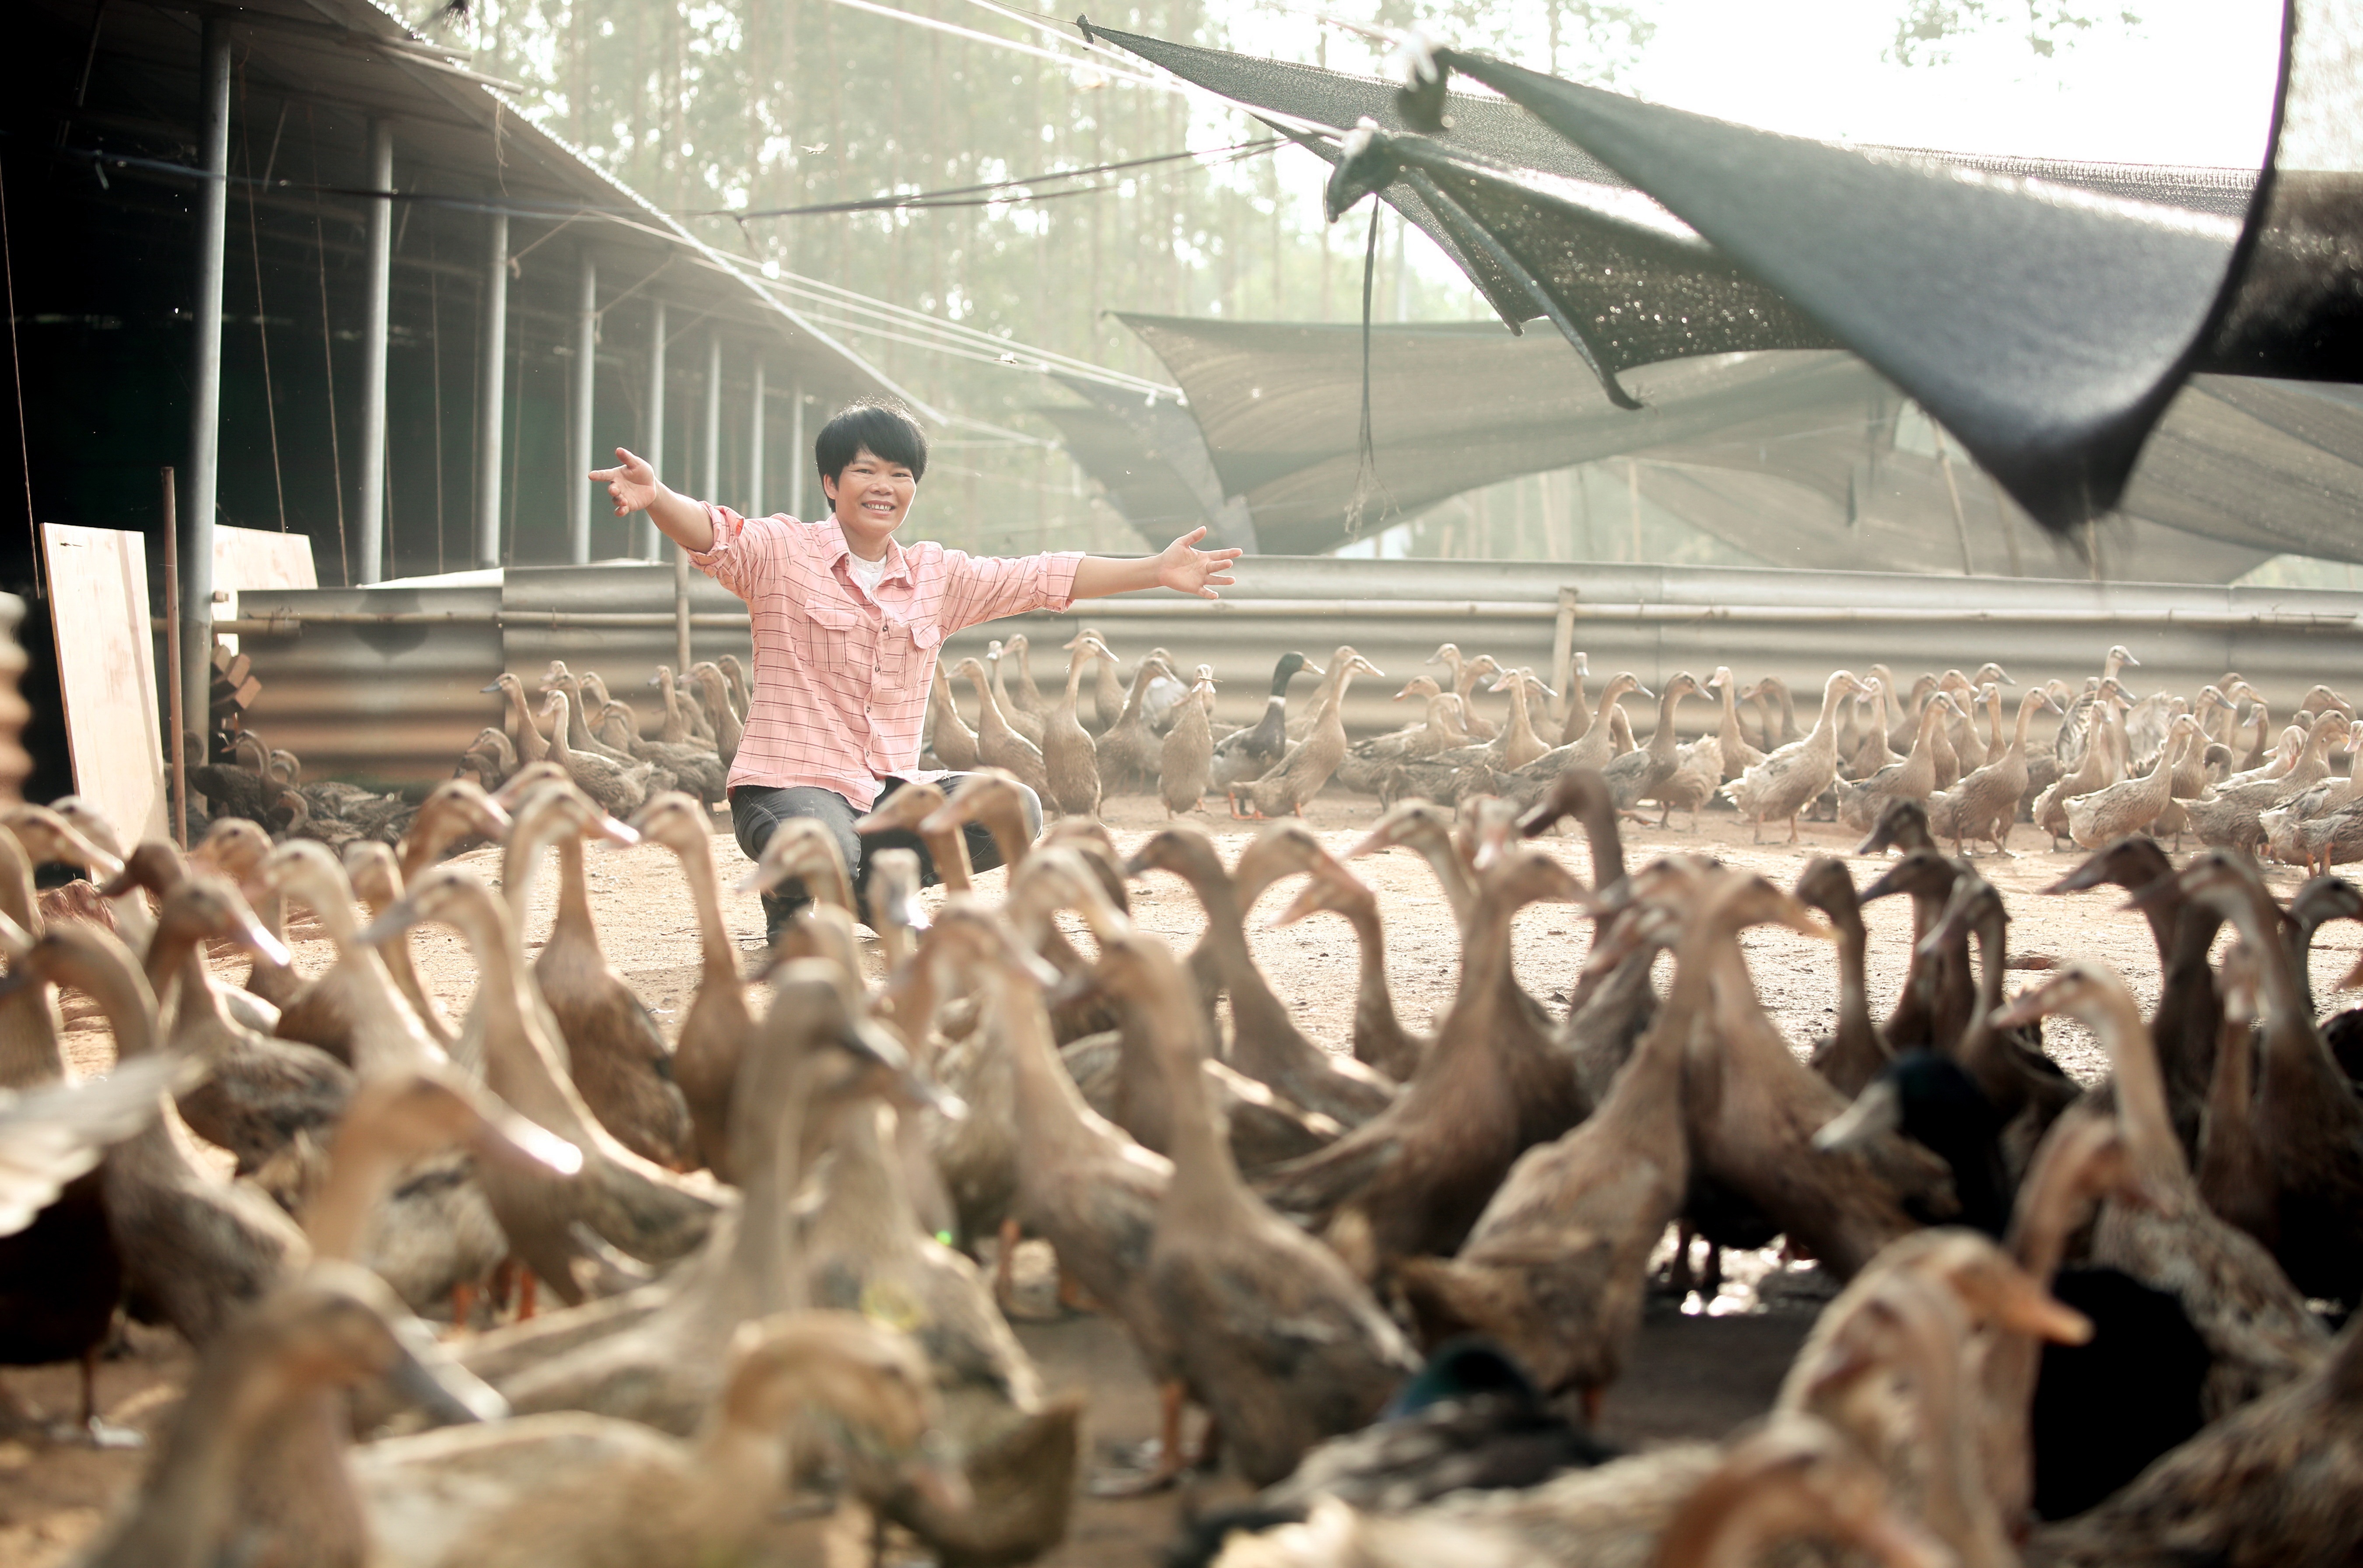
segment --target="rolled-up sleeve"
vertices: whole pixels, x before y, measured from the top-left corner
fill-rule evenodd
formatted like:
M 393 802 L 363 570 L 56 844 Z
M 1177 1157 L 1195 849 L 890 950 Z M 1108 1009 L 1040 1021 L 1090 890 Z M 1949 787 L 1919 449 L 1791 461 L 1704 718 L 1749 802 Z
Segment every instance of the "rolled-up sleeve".
M 758 583 L 762 551 L 749 547 L 746 519 L 727 507 L 704 502 L 715 541 L 707 552 L 688 551 L 690 561 L 738 597 L 749 600 Z
M 1083 552 L 1048 552 L 1028 557 L 1001 558 L 977 557 L 951 549 L 944 557 L 949 578 L 941 607 L 941 628 L 948 634 L 983 622 L 1036 610 L 1063 611 L 1071 605 L 1075 578 Z

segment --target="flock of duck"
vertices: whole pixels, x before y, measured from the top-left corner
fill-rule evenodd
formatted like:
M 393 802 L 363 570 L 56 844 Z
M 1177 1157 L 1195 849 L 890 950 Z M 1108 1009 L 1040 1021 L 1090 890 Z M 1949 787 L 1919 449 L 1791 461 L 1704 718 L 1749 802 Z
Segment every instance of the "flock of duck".
M 1681 696 L 1734 682 L 1668 681 L 1653 741 L 1525 784 L 1537 759 L 1337 751 L 1498 787 L 1396 801 L 1344 853 L 1283 816 L 1228 862 L 1199 825 L 1170 821 L 1125 852 L 1088 810 L 1030 835 L 1020 775 L 988 755 L 957 789 L 908 784 L 860 825 L 918 834 L 947 889 L 924 904 L 918 856 L 882 850 L 859 889 L 819 824 L 785 822 L 741 888 L 800 879 L 816 897 L 747 976 L 726 923 L 691 709 L 735 716 L 727 674 L 704 666 L 693 698 L 660 672 L 672 738 L 591 767 L 576 725 L 614 710 L 595 679 L 552 668 L 538 729 L 519 680 L 502 679 L 518 734 L 416 803 L 393 844 L 218 818 L 193 850 L 125 842 L 85 801 L 0 807 L 0 1364 L 83 1364 L 82 1432 L 115 1442 L 90 1390 L 119 1310 L 180 1333 L 199 1359 L 142 1479 L 84 1555 L 88 1563 L 760 1563 L 841 1558 L 848 1522 L 952 1564 L 1027 1562 L 1064 1540 L 1078 1490 L 1145 1491 L 1219 1462 L 1261 1491 L 1189 1522 L 1169 1560 L 1256 1565 L 1747 1563 L 1802 1543 L 1884 1563 L 2346 1563 L 2363 1551 L 2363 1331 L 2337 1327 L 2363 1295 L 2363 1020 L 2319 1016 L 2307 958 L 2322 924 L 2363 917 L 2363 893 L 2323 874 L 2281 903 L 2242 842 L 2175 861 L 2149 833 L 2103 839 L 2056 891 L 2117 885 L 2148 921 L 2163 985 L 2149 1015 L 2107 965 L 2069 961 L 2010 999 L 2004 898 L 1948 841 L 2004 839 L 2015 815 L 1963 816 L 1993 768 L 2031 772 L 2031 714 L 2069 709 L 2047 761 L 2078 842 L 2151 734 L 2165 750 L 2133 782 L 2169 778 L 2229 709 L 2261 737 L 2263 705 L 2233 677 L 2183 713 L 2128 699 L 2120 649 L 2087 690 L 2031 692 L 2009 743 L 1941 790 L 1917 779 L 1967 704 L 1933 679 L 1905 759 L 1870 770 L 1833 803 L 1887 859 L 1862 888 L 1843 859 L 1814 858 L 1791 889 L 1694 855 L 1628 867 L 1618 825 L 1641 803 L 1703 805 L 1656 775 Z M 1659 1289 L 1714 1291 L 1723 1251 L 1781 1243 L 1834 1286 L 1768 1414 L 1726 1438 L 1620 1454 L 1592 1430 Z M 1007 1320 L 1019 1243 L 1048 1242 L 1062 1303 L 1119 1324 L 1163 1401 L 1152 1463 L 1087 1476 L 1083 1396 L 1052 1391 Z M 589 849 L 646 843 L 675 856 L 699 923 L 697 990 L 670 1034 L 603 954 L 589 889 Z M 1396 1014 L 1381 900 L 1351 863 L 1397 847 L 1426 862 L 1459 927 L 1458 988 L 1428 1031 Z M 1254 957 L 1247 911 L 1286 881 L 1284 922 L 1342 915 L 1360 948 L 1349 1039 L 1312 1038 Z M 1792 773 L 1836 756 L 1844 720 L 1877 756 L 1892 680 L 1834 675 L 1813 732 L 1756 761 L 1724 735 L 1714 782 L 1760 825 L 1810 806 Z M 1840 1005 L 1827 1038 L 1789 1040 L 1758 1000 L 1745 933 L 1769 923 L 1830 941 Z M 1512 966 L 1514 921 L 1536 903 L 1571 906 L 1594 933 L 1541 995 Z M 1863 903 L 1901 893 L 1914 911 L 1909 970 L 1882 1015 L 1868 984 Z M 419 979 L 412 933 L 428 923 L 460 933 L 477 974 L 463 1016 L 448 1018 Z M 58 989 L 84 994 L 113 1030 L 113 1072 L 68 1081 Z M 1432 725 L 1492 673 L 1524 735 L 1548 688 L 1464 659 L 1426 698 Z M 1131 889 L 1176 878 L 1204 916 L 1187 953 L 1134 922 Z M 2258 815 L 2291 812 L 2346 716 L 2327 692 Z M 2051 1017 L 2091 1030 L 2112 1071 L 2085 1089 L 2044 1051 Z M 1237 800 L 1283 805 L 1287 660 L 1266 716 L 1279 741 Z M 316 975 L 294 968 L 283 935 L 289 901 L 310 911 L 334 955 Z M 1202 676 L 1169 694 L 1173 733 L 1215 755 Z M 1147 710 L 1168 657 L 1137 667 L 1093 754 Z M 992 832 L 1010 870 L 997 900 L 971 886 L 969 824 Z M 36 897 L 36 867 L 84 869 L 104 906 Z M 1337 697 L 1367 662 L 1342 648 L 1310 734 L 1342 736 Z M 524 918 L 554 849 L 554 922 L 530 955 Z M 1611 735 L 1628 675 L 1610 681 L 1574 745 Z M 1106 653 L 1088 632 L 1073 648 L 1062 718 Z M 1541 839 L 1566 823 L 1587 837 L 1588 883 Z M 497 887 L 446 855 L 478 840 L 500 845 Z M 242 984 L 207 966 L 222 943 L 249 955 Z M 982 665 L 983 742 L 1006 715 Z

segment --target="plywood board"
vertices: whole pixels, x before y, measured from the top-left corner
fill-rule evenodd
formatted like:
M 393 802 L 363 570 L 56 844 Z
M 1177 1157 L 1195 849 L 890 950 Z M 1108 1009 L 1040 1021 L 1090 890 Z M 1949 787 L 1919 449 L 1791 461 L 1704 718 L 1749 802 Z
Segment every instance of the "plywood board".
M 239 618 L 240 590 L 311 589 L 318 587 L 310 538 L 305 535 L 216 525 L 214 532 L 214 614 L 216 621 Z M 227 635 L 219 639 L 235 652 L 238 648 L 238 638 Z
M 139 533 L 44 524 L 43 532 L 52 620 L 75 792 L 94 801 L 128 842 L 166 835 L 168 815 L 163 775 L 162 739 L 143 536 Z

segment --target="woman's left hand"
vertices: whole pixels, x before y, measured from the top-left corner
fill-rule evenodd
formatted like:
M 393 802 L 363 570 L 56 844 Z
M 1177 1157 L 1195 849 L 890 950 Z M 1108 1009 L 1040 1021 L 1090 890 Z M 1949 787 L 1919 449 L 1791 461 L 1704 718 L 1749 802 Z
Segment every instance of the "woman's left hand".
M 1204 525 L 1174 540 L 1156 558 L 1158 585 L 1211 600 L 1220 599 L 1215 588 L 1235 584 L 1228 569 L 1245 552 L 1237 547 L 1207 551 L 1193 547 L 1209 532 Z

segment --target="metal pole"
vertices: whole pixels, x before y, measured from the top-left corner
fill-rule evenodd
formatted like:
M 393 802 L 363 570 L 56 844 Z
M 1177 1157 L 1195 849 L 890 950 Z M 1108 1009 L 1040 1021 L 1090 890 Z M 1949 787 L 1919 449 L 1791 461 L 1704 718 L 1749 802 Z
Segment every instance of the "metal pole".
M 750 408 L 747 487 L 743 512 L 749 516 L 762 516 L 767 514 L 762 500 L 765 480 L 764 465 L 764 448 L 766 402 L 765 368 L 760 350 L 753 359 Z
M 489 215 L 487 266 L 479 350 L 479 420 L 475 532 L 477 566 L 493 568 L 499 564 L 505 409 L 506 289 L 509 274 L 507 214 L 496 211 Z
M 572 409 L 570 424 L 569 451 L 574 471 L 571 474 L 567 512 L 570 559 L 576 566 L 589 563 L 592 491 L 585 475 L 592 465 L 594 409 L 597 316 L 597 278 L 595 259 L 587 245 L 579 257 L 579 291 Z
M 366 274 L 360 418 L 361 435 L 357 484 L 357 582 L 367 586 L 384 578 L 386 431 L 390 262 L 393 229 L 393 140 L 390 122 L 373 118 L 369 125 L 367 189 L 388 193 L 370 203 L 366 240 Z
M 1636 564 L 1640 561 L 1642 553 L 1641 506 L 1637 460 L 1628 458 L 1627 465 L 1630 518 L 1631 549 L 1630 559 Z
M 719 329 L 709 329 L 703 444 L 704 500 L 716 505 L 721 486 L 720 454 L 722 346 Z M 685 676 L 692 661 L 691 624 L 688 607 L 690 568 L 686 551 L 676 546 L 674 566 L 674 605 L 677 669 Z
M 711 504 L 721 504 L 720 434 L 722 392 L 722 344 L 719 330 L 709 330 L 703 439 L 703 499 Z
M 651 301 L 650 363 L 645 458 L 660 479 L 665 471 L 665 395 L 666 305 L 660 298 Z M 635 554 L 643 560 L 660 560 L 659 531 L 644 511 L 638 519 Z
M 183 657 L 180 644 L 179 558 L 173 469 L 168 465 L 161 469 L 164 555 L 168 712 L 166 738 L 169 761 L 169 834 L 178 847 L 186 849 L 186 763 L 183 736 L 186 723 L 183 679 Z
M 190 494 L 179 554 L 184 568 L 181 580 L 182 697 L 189 712 L 204 712 L 210 690 L 213 533 L 218 468 L 220 359 L 232 29 L 227 16 L 208 13 L 203 21 L 201 41 L 201 164 L 208 176 L 197 193 L 194 362 L 191 381 Z
M 1941 469 L 1947 484 L 1961 560 L 1962 575 L 1974 575 L 1974 568 L 1962 503 L 1956 477 L 1945 438 L 1939 434 L 1937 440 L 1937 452 Z
M 807 447 L 805 429 L 804 396 L 800 381 L 792 382 L 791 396 L 792 403 L 791 445 L 793 455 L 791 471 L 789 504 L 790 514 L 801 520 L 808 520 L 805 509 L 807 472 L 814 468 L 814 458 Z

